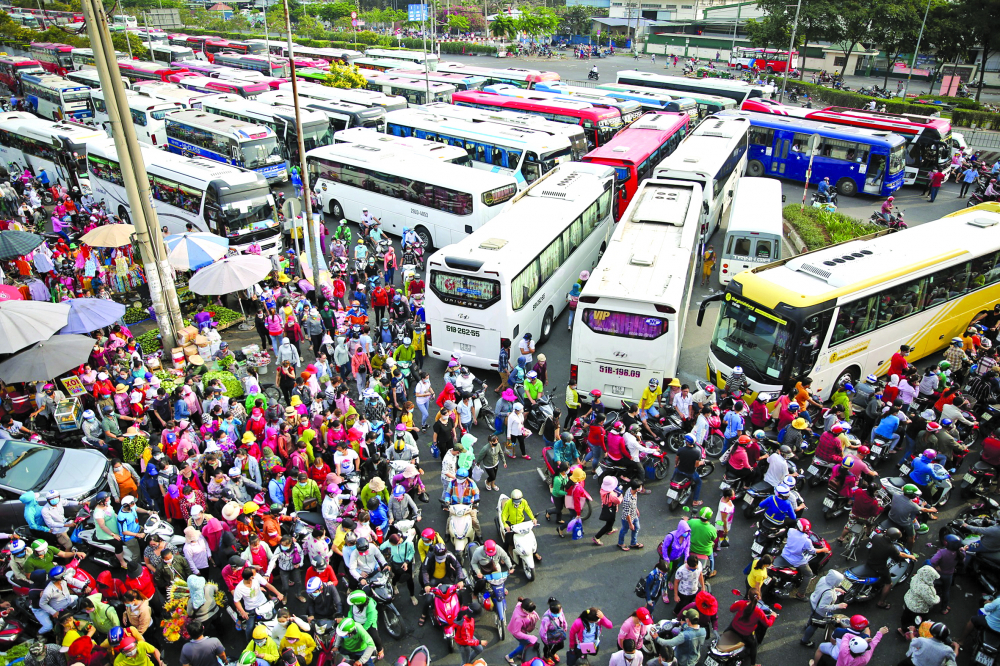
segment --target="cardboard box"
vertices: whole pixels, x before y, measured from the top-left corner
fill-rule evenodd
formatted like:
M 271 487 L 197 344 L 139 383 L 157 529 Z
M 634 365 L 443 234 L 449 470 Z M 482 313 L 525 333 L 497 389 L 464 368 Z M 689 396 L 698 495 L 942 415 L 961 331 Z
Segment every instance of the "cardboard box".
M 185 357 L 189 357 L 200 353 L 197 346 L 193 344 L 187 344 L 184 348 L 184 353 Z
M 162 369 L 162 365 L 160 359 L 157 357 L 151 357 L 146 359 L 145 364 L 150 371 L 156 371 Z
M 183 345 L 194 341 L 195 338 L 198 334 L 198 330 L 193 326 L 188 326 L 181 329 L 178 336 Z

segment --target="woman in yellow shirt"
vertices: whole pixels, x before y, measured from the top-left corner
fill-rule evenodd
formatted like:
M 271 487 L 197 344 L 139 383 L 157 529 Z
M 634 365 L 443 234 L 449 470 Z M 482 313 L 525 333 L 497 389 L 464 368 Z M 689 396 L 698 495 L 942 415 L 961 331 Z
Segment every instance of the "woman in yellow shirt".
M 773 562 L 772 556 L 768 554 L 764 554 L 758 559 L 754 560 L 750 570 L 747 576 L 747 592 L 754 591 L 760 599 L 763 584 L 769 579 L 768 568 Z

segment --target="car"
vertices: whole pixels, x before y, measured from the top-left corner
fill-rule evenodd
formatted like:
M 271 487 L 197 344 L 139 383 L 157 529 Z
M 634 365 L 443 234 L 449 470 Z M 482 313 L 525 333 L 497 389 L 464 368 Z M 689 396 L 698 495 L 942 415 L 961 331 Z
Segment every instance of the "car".
M 101 452 L 90 449 L 56 447 L 19 440 L 1 440 L 0 445 L 0 523 L 0 529 L 10 532 L 14 527 L 25 525 L 24 506 L 18 498 L 27 491 L 34 491 L 42 504 L 47 491 L 57 490 L 64 499 L 82 502 L 90 501 L 99 491 L 108 489 L 111 472 L 111 463 Z

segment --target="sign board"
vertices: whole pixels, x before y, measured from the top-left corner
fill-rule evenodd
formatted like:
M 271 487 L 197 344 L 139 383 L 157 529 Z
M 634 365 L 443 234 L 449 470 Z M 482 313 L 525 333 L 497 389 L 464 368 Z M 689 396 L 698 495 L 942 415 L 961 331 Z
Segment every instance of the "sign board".
M 60 379 L 60 381 L 65 387 L 69 395 L 75 397 L 88 393 L 81 379 L 76 376 L 71 376 Z
M 296 218 L 301 214 L 302 208 L 302 204 L 300 200 L 296 198 L 288 198 L 282 205 L 282 212 L 287 220 L 291 220 Z
M 357 17 L 357 12 L 353 11 L 351 13 L 351 17 L 352 19 L 356 19 Z
M 408 20 L 413 22 L 426 21 L 427 19 L 427 9 L 426 5 L 420 4 L 410 4 L 407 6 L 408 14 Z

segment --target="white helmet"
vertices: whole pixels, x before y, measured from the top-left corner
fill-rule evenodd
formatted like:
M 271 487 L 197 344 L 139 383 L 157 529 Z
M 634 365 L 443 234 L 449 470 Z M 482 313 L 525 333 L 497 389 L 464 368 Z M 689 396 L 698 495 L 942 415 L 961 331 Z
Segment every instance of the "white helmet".
M 848 644 L 851 655 L 863 655 L 869 648 L 869 644 L 865 639 L 859 636 L 855 636 L 850 639 Z

